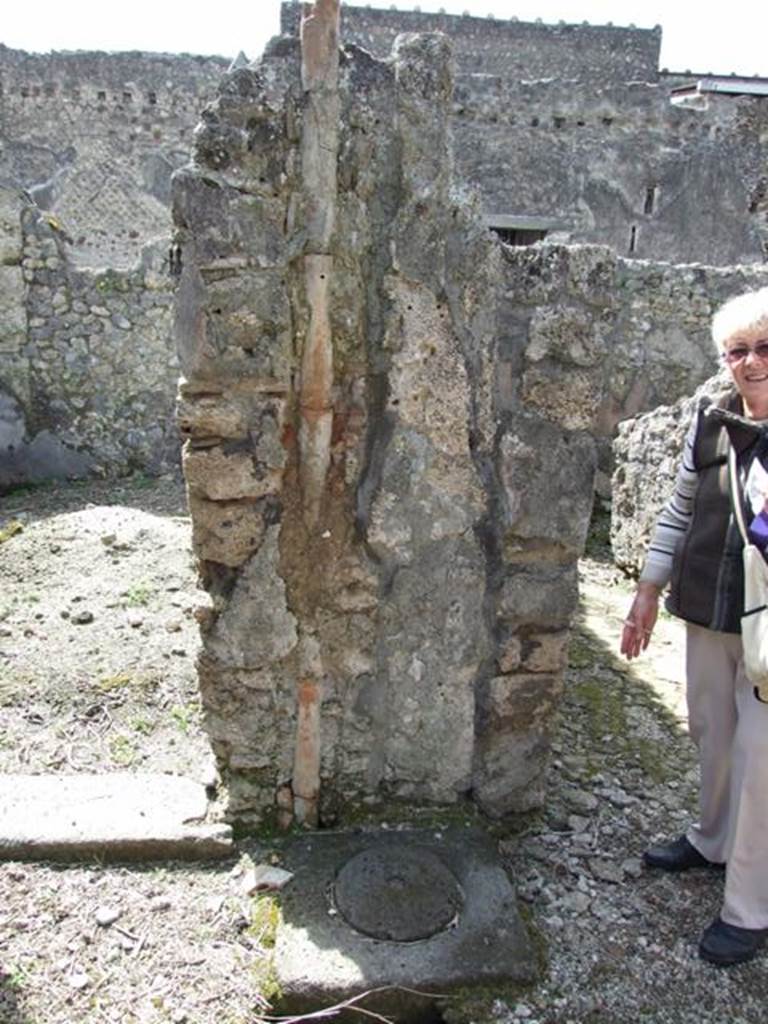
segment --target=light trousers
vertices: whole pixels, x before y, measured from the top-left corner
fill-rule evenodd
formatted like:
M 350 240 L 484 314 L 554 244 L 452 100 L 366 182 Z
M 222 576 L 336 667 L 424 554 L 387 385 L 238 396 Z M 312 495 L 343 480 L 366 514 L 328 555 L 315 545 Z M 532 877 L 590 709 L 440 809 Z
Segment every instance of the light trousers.
M 707 860 L 726 863 L 725 891 L 721 917 L 725 922 L 749 929 L 768 928 L 768 704 L 759 701 L 744 671 L 741 636 L 709 630 L 689 623 L 687 627 L 687 695 L 690 733 L 698 748 L 700 768 L 699 822 L 690 828 L 686 837 Z

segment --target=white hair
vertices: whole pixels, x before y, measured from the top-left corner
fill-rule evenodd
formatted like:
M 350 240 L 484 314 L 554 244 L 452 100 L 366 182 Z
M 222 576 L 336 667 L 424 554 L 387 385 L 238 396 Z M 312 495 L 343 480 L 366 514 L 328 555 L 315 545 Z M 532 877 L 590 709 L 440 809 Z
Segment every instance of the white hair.
M 738 334 L 765 326 L 768 332 L 768 286 L 760 289 L 737 296 L 729 300 L 718 310 L 713 318 L 711 331 L 713 340 L 719 351 L 724 351 L 727 341 Z

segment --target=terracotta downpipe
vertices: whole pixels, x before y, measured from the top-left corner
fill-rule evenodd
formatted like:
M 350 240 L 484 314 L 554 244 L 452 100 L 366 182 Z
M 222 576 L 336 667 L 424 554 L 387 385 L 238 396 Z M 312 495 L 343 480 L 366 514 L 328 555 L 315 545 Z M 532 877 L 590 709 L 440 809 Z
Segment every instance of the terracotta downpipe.
M 340 0 L 317 0 L 316 4 L 304 6 L 301 24 L 302 82 L 305 94 L 305 110 L 301 142 L 304 213 L 307 235 L 304 263 L 305 294 L 309 309 L 309 321 L 301 365 L 300 417 L 300 475 L 305 523 L 310 529 L 317 524 L 329 464 L 332 421 L 331 390 L 333 379 L 333 352 L 328 303 L 333 264 L 330 248 L 335 224 L 339 123 L 338 66 Z
M 318 823 L 318 815 L 320 756 L 320 687 L 316 680 L 308 678 L 300 681 L 298 691 L 298 707 L 296 745 L 292 784 L 294 817 L 297 822 L 315 828 Z
M 339 123 L 338 67 L 340 0 L 321 0 L 303 7 L 301 26 L 302 84 L 306 98 L 301 143 L 304 215 L 307 234 L 303 264 L 305 291 L 309 317 L 301 364 L 299 452 L 299 472 L 304 522 L 309 531 L 317 528 L 330 460 L 332 420 L 333 349 L 329 308 L 329 299 L 333 265 L 331 241 L 335 225 Z M 318 654 L 308 672 L 304 665 L 298 689 L 297 729 L 292 782 L 295 821 L 314 827 L 318 822 L 321 744 L 320 681 L 323 667 Z

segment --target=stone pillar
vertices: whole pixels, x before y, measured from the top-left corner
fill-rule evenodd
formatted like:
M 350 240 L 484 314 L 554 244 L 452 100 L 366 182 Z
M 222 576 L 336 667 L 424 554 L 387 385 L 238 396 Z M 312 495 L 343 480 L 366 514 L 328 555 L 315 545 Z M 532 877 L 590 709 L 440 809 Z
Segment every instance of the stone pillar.
M 603 394 L 615 261 L 609 250 L 596 247 L 547 246 L 504 250 L 504 294 L 499 304 L 496 371 L 499 426 L 493 459 L 499 487 L 492 526 L 497 562 L 492 591 L 497 643 L 494 675 L 478 690 L 477 748 L 474 792 L 481 806 L 493 816 L 531 808 L 544 801 L 550 722 L 561 692 L 567 657 L 568 631 L 577 600 L 577 559 L 583 550 L 592 504 L 596 459 L 593 434 Z
M 339 64 L 336 99 L 324 72 L 314 79 L 298 40 L 277 39 L 258 65 L 231 72 L 197 132 L 194 163 L 176 175 L 174 210 L 182 261 L 176 320 L 183 371 L 179 409 L 195 549 L 211 602 L 200 614 L 204 643 L 199 669 L 205 720 L 227 789 L 230 816 L 247 825 L 273 818 L 330 824 L 354 810 L 391 801 L 449 804 L 476 796 L 491 813 L 501 814 L 541 798 L 547 720 L 559 689 L 567 623 L 574 597 L 575 560 L 588 516 L 592 451 L 578 428 L 530 410 L 540 392 L 500 405 L 499 325 L 512 289 L 499 246 L 483 226 L 476 200 L 454 184 L 449 126 L 452 85 L 451 47 L 442 35 L 403 36 L 387 63 L 351 46 Z M 539 485 L 550 500 L 569 469 L 579 477 L 578 495 L 564 514 L 539 516 Z M 333 4 L 317 4 L 306 28 L 328 43 Z M 540 438 L 547 471 L 537 469 Z

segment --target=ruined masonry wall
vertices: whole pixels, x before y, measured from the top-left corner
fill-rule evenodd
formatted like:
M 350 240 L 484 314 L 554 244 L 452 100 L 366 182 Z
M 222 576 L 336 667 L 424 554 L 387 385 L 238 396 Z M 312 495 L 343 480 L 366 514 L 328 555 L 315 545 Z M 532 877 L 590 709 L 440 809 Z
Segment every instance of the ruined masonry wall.
M 142 262 L 131 271 L 87 271 L 72 267 L 59 221 L 19 198 L 13 190 L 0 190 L 0 218 L 4 231 L 2 279 L 8 283 L 1 309 L 0 356 L 0 487 L 53 477 L 122 473 L 135 469 L 157 472 L 178 462 L 178 442 L 171 401 L 179 369 L 171 329 L 172 284 L 164 267 L 166 247 L 145 250 Z
M 145 242 L 170 233 L 170 175 L 188 159 L 193 127 L 229 61 L 219 57 L 131 53 L 114 54 L 85 52 L 30 54 L 0 45 L 0 180 L 25 188 L 40 206 L 55 213 L 71 236 L 70 258 L 80 266 L 128 268 L 138 259 Z
M 519 82 L 507 76 L 477 76 L 459 78 L 454 98 L 453 121 L 458 168 L 463 179 L 480 184 L 487 213 L 539 216 L 553 225 L 551 238 L 575 242 L 596 242 L 611 245 L 619 255 L 677 263 L 700 262 L 718 265 L 763 261 L 768 250 L 768 220 L 761 199 L 765 186 L 768 103 L 759 97 L 712 96 L 707 112 L 671 106 L 667 88 L 643 82 L 612 83 L 609 87 L 561 79 L 544 82 Z M 706 198 L 718 196 L 714 207 Z
M 662 30 L 567 24 L 551 25 L 510 20 L 369 8 L 344 5 L 342 9 L 342 38 L 362 46 L 379 58 L 388 58 L 396 35 L 404 33 L 442 32 L 449 36 L 455 49 L 458 73 L 504 74 L 512 78 L 531 80 L 552 77 L 571 79 L 589 79 L 595 82 L 656 81 Z M 299 3 L 283 2 L 281 9 L 281 32 L 297 36 L 301 7 Z
M 273 817 L 287 825 L 296 810 L 297 751 L 315 738 L 319 746 L 320 823 L 330 824 L 359 807 L 391 801 L 450 803 L 471 797 L 494 816 L 535 806 L 543 799 L 550 719 L 562 685 L 568 624 L 576 598 L 576 564 L 589 518 L 595 455 L 588 422 L 571 418 L 583 395 L 553 381 L 556 367 L 546 346 L 549 312 L 534 303 L 560 301 L 565 286 L 572 315 L 588 323 L 604 251 L 541 252 L 538 273 L 551 282 L 540 295 L 514 252 L 503 252 L 484 229 L 476 205 L 454 191 L 447 125 L 452 86 L 446 43 L 439 35 L 404 39 L 392 63 L 378 62 L 361 50 L 346 50 L 340 70 L 341 125 L 335 231 L 323 260 L 328 283 L 327 328 L 334 348 L 329 462 L 317 521 L 302 482 L 311 406 L 303 404 L 302 353 L 318 307 L 305 288 L 307 198 L 303 191 L 304 96 L 300 87 L 298 44 L 282 39 L 255 68 L 237 70 L 225 79 L 218 102 L 205 112 L 192 166 L 177 176 L 174 211 L 183 258 L 176 325 L 183 370 L 179 409 L 195 549 L 211 601 L 201 618 L 204 642 L 200 673 L 205 722 L 228 789 L 230 816 L 251 823 Z M 520 388 L 518 372 L 534 332 L 541 349 Z M 529 324 L 518 322 L 521 302 Z M 601 372 L 591 360 L 588 379 Z
M 722 265 L 765 260 L 768 249 L 768 206 L 765 199 L 768 102 L 764 97 L 710 95 L 701 109 L 684 109 L 670 104 L 670 90 L 679 79 L 658 73 L 660 30 L 581 25 L 555 25 L 346 6 L 342 14 L 342 38 L 385 58 L 398 32 L 442 30 L 452 40 L 458 69 L 452 112 L 458 175 L 481 190 L 485 214 L 497 222 L 504 217 L 538 218 L 552 241 L 610 244 L 618 254 L 637 258 Z M 297 34 L 300 4 L 282 4 L 282 31 Z

